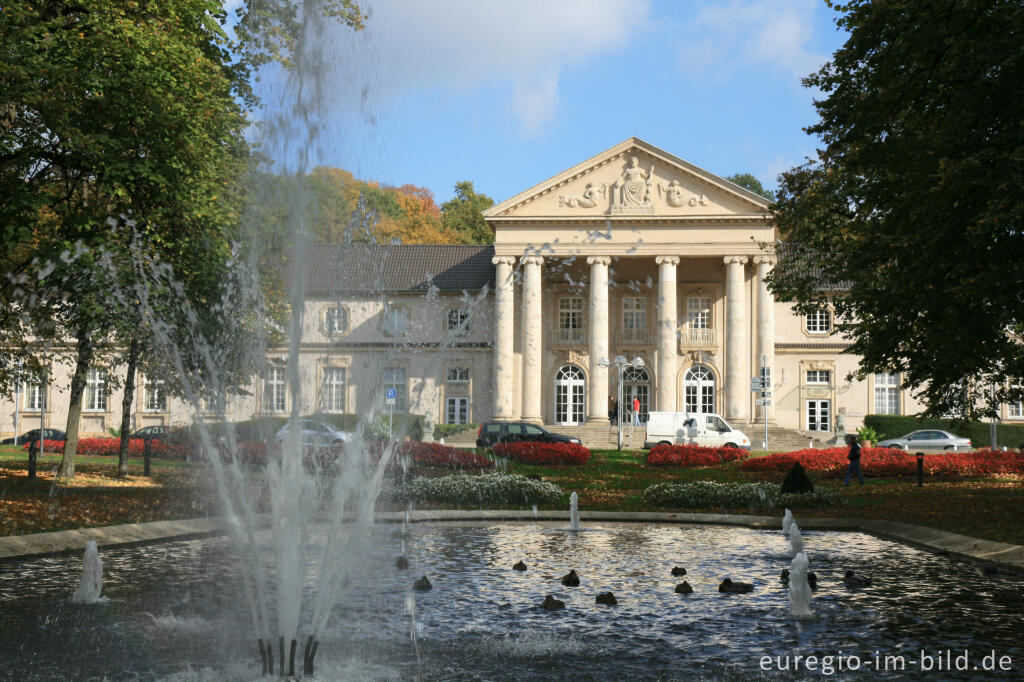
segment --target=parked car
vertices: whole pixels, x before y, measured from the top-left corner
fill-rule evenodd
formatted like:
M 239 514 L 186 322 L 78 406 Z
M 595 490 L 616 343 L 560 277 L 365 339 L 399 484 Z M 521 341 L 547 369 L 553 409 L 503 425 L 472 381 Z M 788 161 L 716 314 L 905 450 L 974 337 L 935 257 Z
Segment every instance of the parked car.
M 62 441 L 66 439 L 66 432 L 56 429 L 44 429 L 44 440 L 57 440 Z M 38 440 L 39 434 L 39 428 L 28 431 L 17 438 L 17 444 L 23 444 L 31 440 Z M 0 441 L 0 444 L 7 445 L 15 445 L 15 437 L 11 437 Z
M 300 431 L 300 443 L 304 446 L 323 447 L 343 444 L 351 438 L 351 433 L 339 430 L 332 426 L 315 420 L 299 419 L 298 424 Z M 284 441 L 291 425 L 286 423 L 276 434 L 276 440 L 280 443 Z
M 478 429 L 477 440 L 477 447 L 490 447 L 500 442 L 517 442 L 522 441 L 545 442 L 561 442 L 581 444 L 581 439 L 551 432 L 532 423 L 518 422 L 490 421 L 482 423 Z
M 751 441 L 742 431 L 735 429 L 718 414 L 709 413 L 661 412 L 651 412 L 647 423 L 645 449 L 664 444 L 692 444 L 707 447 L 727 447 L 751 450 Z
M 877 443 L 877 447 L 890 448 L 899 448 L 906 451 L 920 449 L 967 450 L 973 448 L 970 439 L 959 437 L 946 431 L 930 429 L 928 430 L 918 430 L 897 438 L 883 440 Z
M 164 440 L 170 432 L 171 428 L 161 425 L 151 425 L 137 430 L 130 434 L 129 438 L 133 439 L 156 440 Z

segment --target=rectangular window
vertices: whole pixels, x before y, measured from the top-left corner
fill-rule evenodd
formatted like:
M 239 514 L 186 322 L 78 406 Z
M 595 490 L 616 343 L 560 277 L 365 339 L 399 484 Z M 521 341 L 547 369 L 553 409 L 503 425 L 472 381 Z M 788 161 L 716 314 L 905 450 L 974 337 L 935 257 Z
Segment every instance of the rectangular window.
M 144 411 L 151 412 L 163 412 L 167 411 L 167 402 L 165 389 L 163 380 L 149 380 L 144 385 Z
M 331 413 L 344 413 L 346 409 L 346 367 L 325 367 L 323 378 L 323 411 Z
M 324 322 L 325 329 L 328 334 L 333 334 L 344 333 L 348 328 L 347 310 L 340 306 L 334 306 L 329 308 L 325 311 Z
M 690 329 L 707 329 L 711 328 L 711 298 L 697 296 L 697 297 L 687 297 L 687 323 Z
M 447 330 L 454 333 L 466 333 L 469 329 L 469 313 L 462 309 L 450 309 L 447 314 L 446 325 Z
M 1024 401 L 1018 401 L 1013 403 L 1008 403 L 1008 416 L 1014 418 L 1019 418 L 1024 417 Z M 1024 387 L 1024 382 L 1018 382 L 1011 384 L 1012 388 L 1020 389 Z
M 826 432 L 831 430 L 831 404 L 829 400 L 808 400 L 806 403 L 806 429 L 812 431 L 824 431 Z
M 830 376 L 831 374 L 829 370 L 808 370 L 806 374 L 806 384 L 825 385 L 830 384 Z
M 807 333 L 816 334 L 828 334 L 831 330 L 831 319 L 829 309 L 823 308 L 805 315 L 805 325 Z
M 286 408 L 285 399 L 286 393 L 285 368 L 281 367 L 271 367 L 267 369 L 264 383 L 262 401 L 262 408 L 264 412 L 274 413 L 275 412 L 284 412 Z
M 395 412 L 405 412 L 407 404 L 406 387 L 406 372 L 404 368 L 384 368 L 382 375 L 383 392 L 381 400 L 385 401 L 389 389 L 394 389 L 395 393 L 395 404 L 393 408 Z M 384 404 L 384 410 L 391 410 L 390 406 Z
M 469 417 L 469 399 L 466 397 L 451 397 L 446 399 L 446 423 L 453 424 L 463 424 L 468 423 Z
M 899 415 L 899 374 L 882 372 L 874 374 L 874 410 L 876 414 Z
M 647 299 L 643 297 L 624 297 L 622 305 L 623 307 L 623 328 L 628 331 L 637 330 L 646 330 L 648 326 L 647 317 Z
M 384 312 L 384 330 L 386 334 L 393 336 L 398 336 L 403 334 L 407 331 L 408 325 L 408 311 L 403 307 L 388 307 Z
M 584 312 L 585 306 L 583 298 L 569 297 L 559 298 L 558 323 L 558 340 L 562 343 L 582 343 L 586 341 L 585 322 Z
M 38 412 L 45 409 L 45 386 L 40 382 L 33 383 L 25 382 L 23 386 L 24 404 L 24 411 L 33 411 Z
M 106 380 L 105 371 L 101 369 L 91 368 L 87 370 L 86 381 L 85 404 L 85 410 L 90 411 L 106 411 L 107 407 Z
M 470 372 L 469 368 L 448 368 L 446 375 L 446 381 L 449 383 L 465 383 L 469 382 Z

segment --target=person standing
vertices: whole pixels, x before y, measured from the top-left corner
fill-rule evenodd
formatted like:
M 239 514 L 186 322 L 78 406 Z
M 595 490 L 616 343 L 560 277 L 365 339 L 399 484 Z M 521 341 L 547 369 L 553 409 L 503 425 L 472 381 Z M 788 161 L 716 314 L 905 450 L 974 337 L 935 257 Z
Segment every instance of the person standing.
M 638 397 L 635 395 L 632 404 L 634 424 L 636 426 L 640 426 L 640 409 L 641 405 Z
M 861 456 L 861 447 L 857 435 L 848 435 L 847 439 L 850 446 L 848 453 L 849 467 L 845 479 L 844 485 L 848 486 L 855 471 L 861 485 L 865 484 L 862 473 L 860 464 Z
M 617 399 L 613 396 L 609 396 L 608 409 L 608 414 L 611 425 L 616 426 L 618 423 L 618 406 Z

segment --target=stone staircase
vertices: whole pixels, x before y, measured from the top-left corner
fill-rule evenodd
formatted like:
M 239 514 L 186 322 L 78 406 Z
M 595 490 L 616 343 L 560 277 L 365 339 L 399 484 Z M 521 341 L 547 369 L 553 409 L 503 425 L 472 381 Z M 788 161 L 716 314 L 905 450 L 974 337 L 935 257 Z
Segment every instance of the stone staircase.
M 811 447 L 816 448 L 833 447 L 827 442 L 834 434 L 802 431 L 784 428 L 769 421 L 767 443 L 769 451 L 792 451 Z M 761 450 L 765 435 L 765 428 L 763 422 L 754 423 L 730 422 L 734 428 L 741 430 L 750 438 L 753 450 Z

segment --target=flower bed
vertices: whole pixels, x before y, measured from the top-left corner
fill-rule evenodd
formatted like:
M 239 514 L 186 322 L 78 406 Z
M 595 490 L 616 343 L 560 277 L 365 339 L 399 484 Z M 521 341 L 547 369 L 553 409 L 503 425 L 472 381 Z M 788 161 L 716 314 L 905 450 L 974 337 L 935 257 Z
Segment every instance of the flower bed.
M 404 502 L 447 504 L 480 508 L 485 507 L 494 508 L 524 506 L 534 504 L 553 504 L 562 501 L 562 490 L 553 483 L 532 479 L 525 476 L 499 473 L 481 475 L 455 474 L 434 478 L 417 478 L 405 485 L 397 487 L 390 495 Z
M 677 444 L 673 445 L 655 445 L 649 452 L 646 458 L 646 466 L 680 467 L 685 468 L 707 466 L 712 466 L 726 462 L 744 459 L 749 456 L 749 452 L 735 448 L 717 447 L 715 448 L 689 444 Z
M 469 469 L 482 469 L 494 467 L 494 463 L 489 459 L 468 451 L 436 443 L 414 442 L 400 443 L 396 450 L 396 454 L 410 456 L 415 466 L 430 468 Z
M 120 451 L 120 438 L 83 438 L 78 441 L 75 454 L 94 456 L 117 456 Z M 193 453 L 192 449 L 181 445 L 173 444 L 153 439 L 151 447 L 151 456 L 172 459 L 186 459 Z M 145 449 L 145 439 L 129 439 L 128 455 L 134 458 L 143 457 Z M 65 441 L 56 441 L 47 440 L 43 442 L 47 452 L 63 451 Z M 30 443 L 26 443 L 24 449 L 28 451 Z
M 1004 452 L 984 449 L 967 452 L 946 452 L 926 455 L 923 464 L 924 472 L 929 475 L 950 476 L 981 476 L 999 474 L 1024 474 L 1024 454 L 1017 452 Z M 744 461 L 740 466 L 741 470 L 755 472 L 785 472 L 797 461 L 807 470 L 827 476 L 844 476 L 848 466 L 847 447 L 821 449 L 807 449 L 786 453 L 778 453 Z M 892 448 L 871 448 L 862 450 L 861 469 L 865 476 L 905 476 L 916 475 L 917 461 L 915 454 Z
M 541 465 L 585 465 L 591 456 L 590 451 L 581 445 L 573 443 L 550 443 L 522 441 L 524 442 L 500 443 L 496 444 L 492 450 L 495 454 L 524 464 Z
M 766 482 L 753 483 L 695 481 L 681 483 L 669 482 L 654 484 L 644 490 L 643 497 L 646 503 L 658 507 L 683 508 L 769 508 L 776 507 L 805 508 L 836 505 L 843 502 L 842 496 L 830 488 L 820 488 L 811 493 L 795 494 L 781 494 L 779 485 Z

